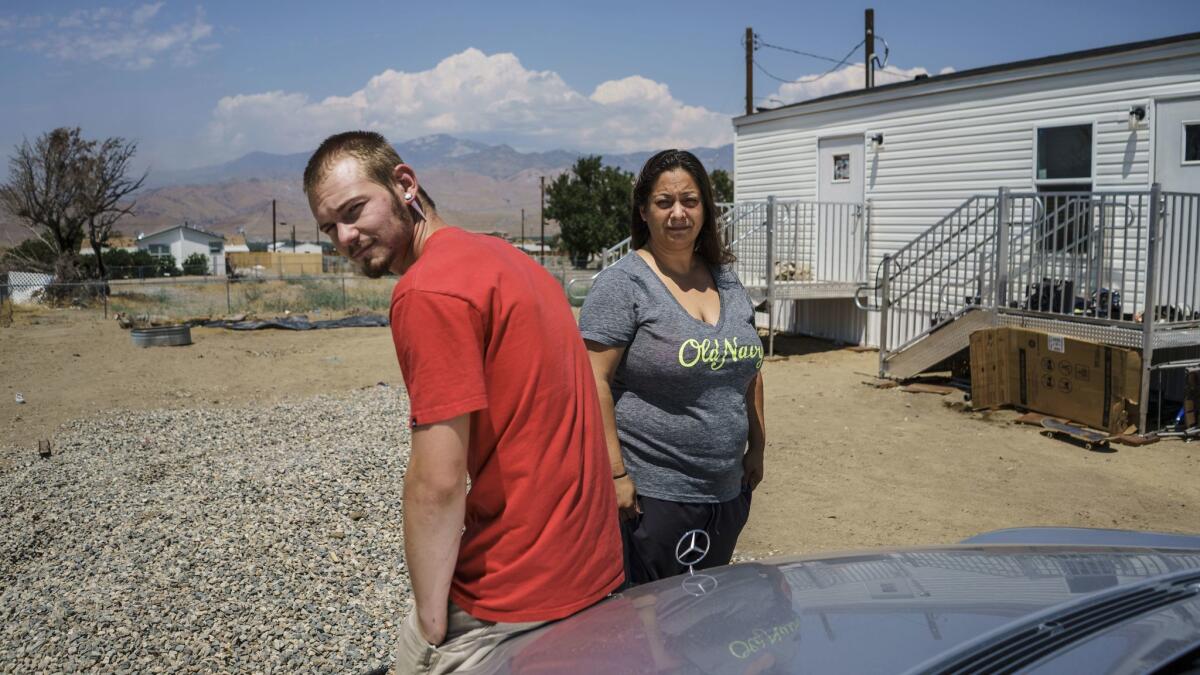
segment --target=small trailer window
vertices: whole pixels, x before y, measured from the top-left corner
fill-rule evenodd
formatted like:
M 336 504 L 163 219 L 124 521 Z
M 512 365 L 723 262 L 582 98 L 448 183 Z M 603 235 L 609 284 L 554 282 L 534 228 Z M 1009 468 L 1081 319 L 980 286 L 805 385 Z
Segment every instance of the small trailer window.
M 833 156 L 833 165 L 832 182 L 850 182 L 850 154 L 837 154 Z
M 1196 122 L 1185 122 L 1183 132 L 1183 163 L 1200 163 L 1200 121 Z

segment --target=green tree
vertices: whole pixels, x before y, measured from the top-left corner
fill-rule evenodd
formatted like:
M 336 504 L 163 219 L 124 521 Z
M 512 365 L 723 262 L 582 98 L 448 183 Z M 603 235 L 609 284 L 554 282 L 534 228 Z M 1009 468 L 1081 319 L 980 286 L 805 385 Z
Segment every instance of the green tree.
M 719 203 L 724 202 L 734 202 L 734 183 L 730 175 L 725 171 L 721 169 L 715 169 L 710 174 L 710 180 L 713 188 L 714 196 L 714 200 Z
M 42 269 L 52 269 L 57 256 L 53 246 L 40 238 L 34 237 L 26 239 L 16 246 L 6 250 L 0 256 L 0 271 L 10 268 L 21 269 L 32 266 Z
M 561 174 L 547 188 L 546 218 L 558 221 L 561 235 L 561 244 L 577 266 L 585 265 L 589 257 L 618 242 L 626 236 L 632 193 L 633 175 L 614 167 L 603 166 L 601 156 L 582 156 L 568 173 Z

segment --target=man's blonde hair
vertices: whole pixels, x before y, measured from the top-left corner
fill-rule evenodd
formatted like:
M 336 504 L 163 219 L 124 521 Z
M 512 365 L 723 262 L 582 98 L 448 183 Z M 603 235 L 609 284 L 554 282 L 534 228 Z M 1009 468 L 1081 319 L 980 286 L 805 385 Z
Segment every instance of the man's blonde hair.
M 310 158 L 303 174 L 303 187 L 305 194 L 311 196 L 312 192 L 325 177 L 333 164 L 343 157 L 351 157 L 357 160 L 367 178 L 389 190 L 394 187 L 393 169 L 403 161 L 392 145 L 379 133 L 367 131 L 350 131 L 333 135 L 325 139 Z M 423 210 L 436 210 L 436 204 L 421 186 L 418 191 Z

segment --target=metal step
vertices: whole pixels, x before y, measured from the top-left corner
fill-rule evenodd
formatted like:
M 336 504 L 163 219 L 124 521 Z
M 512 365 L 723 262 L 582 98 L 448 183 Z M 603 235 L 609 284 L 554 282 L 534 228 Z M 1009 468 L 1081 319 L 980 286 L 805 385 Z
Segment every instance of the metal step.
M 781 281 L 774 284 L 774 300 L 781 301 L 819 299 L 853 299 L 861 284 L 857 282 L 823 281 Z M 757 303 L 767 298 L 767 286 L 760 285 L 746 285 L 745 287 L 752 300 Z
M 882 364 L 882 375 L 893 379 L 905 379 L 914 377 L 970 345 L 970 336 L 974 331 L 995 326 L 997 317 L 991 310 L 977 309 L 968 312 L 948 323 L 901 351 L 887 354 Z

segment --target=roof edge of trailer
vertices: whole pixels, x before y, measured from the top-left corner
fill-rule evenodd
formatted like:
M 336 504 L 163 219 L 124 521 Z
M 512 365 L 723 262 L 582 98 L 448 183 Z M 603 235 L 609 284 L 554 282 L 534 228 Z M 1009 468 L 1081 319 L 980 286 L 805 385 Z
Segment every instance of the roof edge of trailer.
M 1142 41 L 1108 46 L 993 65 L 918 78 L 877 86 L 870 89 L 854 89 L 771 108 L 758 108 L 755 113 L 734 117 L 735 126 L 744 122 L 754 122 L 759 115 L 797 109 L 829 102 L 912 88 L 988 74 L 1010 71 L 1147 49 L 1192 41 L 1200 41 L 1200 32 L 1188 33 Z

